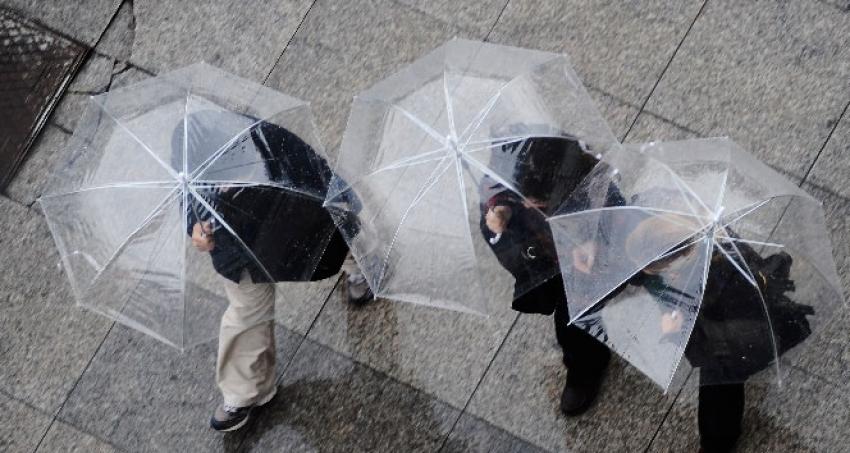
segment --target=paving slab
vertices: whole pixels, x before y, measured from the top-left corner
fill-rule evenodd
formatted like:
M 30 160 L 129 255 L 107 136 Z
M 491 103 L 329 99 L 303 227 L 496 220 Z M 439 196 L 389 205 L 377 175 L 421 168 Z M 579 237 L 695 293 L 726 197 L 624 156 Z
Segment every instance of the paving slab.
M 319 0 L 314 6 L 267 81 L 268 86 L 310 102 L 321 137 L 330 156 L 335 156 L 340 143 L 353 96 L 391 74 L 455 36 L 482 40 L 484 33 L 473 33 L 441 21 L 413 8 L 387 0 L 357 0 L 342 2 Z
M 444 448 L 440 449 L 440 453 L 464 453 L 471 452 L 492 453 L 496 452 L 505 453 L 543 453 L 548 451 L 515 436 L 483 420 L 468 413 L 464 413 L 452 431 Z
M 11 453 L 28 453 L 33 451 L 41 438 L 50 425 L 53 416 L 44 413 L 0 392 L 0 413 L 4 414 L 5 421 L 0 432 L 0 451 Z
M 118 453 L 122 451 L 107 442 L 103 441 L 72 426 L 60 421 L 55 421 L 50 428 L 36 451 L 47 453 L 54 452 L 77 453 Z
M 133 2 L 133 14 L 135 24 L 130 62 L 157 73 L 203 61 L 245 78 L 260 82 L 264 80 L 310 6 L 311 0 L 295 0 L 269 3 L 263 2 L 245 2 L 237 0 L 219 0 L 207 2 L 176 2 L 165 0 Z
M 0 364 L 0 390 L 49 413 L 55 412 L 73 386 L 106 333 L 110 323 L 103 318 L 76 307 L 65 275 L 59 266 L 59 257 L 45 222 L 38 213 L 4 197 L 0 197 L 0 262 L 4 263 L 4 271 L 0 277 Z
M 506 0 L 464 0 L 460 1 L 454 0 L 395 0 L 399 3 L 409 6 L 425 13 L 432 17 L 478 34 L 486 34 L 493 26 L 502 10 L 510 2 Z
M 567 53 L 570 57 L 576 71 L 586 84 L 597 87 L 638 105 L 643 103 L 702 5 L 702 1 L 693 0 L 685 1 L 656 0 L 637 2 L 621 2 L 613 0 L 596 1 L 590 4 L 581 0 L 513 0 L 507 6 L 489 39 L 493 42 Z
M 208 428 L 208 420 L 221 398 L 215 383 L 216 343 L 211 341 L 182 353 L 138 332 L 116 324 L 102 347 L 58 416 L 60 420 L 65 421 L 126 451 L 180 451 L 184 452 L 207 451 L 224 448 L 232 444 L 241 433 L 224 436 Z M 277 367 L 279 374 L 292 356 L 303 337 L 281 327 L 277 327 Z
M 401 381 L 423 390 L 459 408 L 463 407 L 508 330 L 516 314 L 506 306 L 504 310 L 486 317 L 385 300 L 377 300 L 362 306 L 354 306 L 346 302 L 343 285 L 340 285 L 325 306 L 308 336 L 312 340 L 320 343 L 385 373 Z
M 280 325 L 302 336 L 306 336 L 312 324 L 335 288 L 339 284 L 340 274 L 315 282 L 284 282 L 276 284 L 276 295 L 275 318 Z
M 579 417 L 566 418 L 560 413 L 559 404 L 567 372 L 562 362 L 561 350 L 556 341 L 552 317 L 522 314 L 472 399 L 467 412 L 542 448 L 555 451 L 640 451 L 646 446 L 673 401 L 674 389 L 666 397 L 661 389 L 619 358 L 612 360 L 598 401 L 588 412 Z
M 412 387 L 405 385 L 316 343 L 307 340 L 299 350 L 291 365 L 281 379 L 279 397 L 263 409 L 245 435 L 245 442 L 239 446 L 240 451 L 335 452 L 399 451 L 412 452 L 434 452 L 440 446 L 459 414 L 458 410 Z
M 850 177 L 850 112 L 848 112 L 838 125 L 820 155 L 806 181 L 829 190 L 843 197 L 850 198 L 850 185 L 848 181 Z
M 6 189 L 5 195 L 13 200 L 26 205 L 31 206 L 44 191 L 56 166 L 59 156 L 62 156 L 66 146 L 71 136 L 67 131 L 53 124 L 48 124 L 42 131 L 30 149 L 29 154 L 13 180 Z
M 799 371 L 793 371 L 784 387 L 761 385 L 747 385 L 743 431 L 737 447 L 737 452 L 801 452 L 846 451 L 846 438 L 850 424 L 850 413 L 845 409 L 850 401 L 843 391 L 818 378 Z M 699 444 L 697 424 L 697 379 L 693 376 L 686 384 L 681 396 L 675 403 L 650 448 L 649 452 L 696 451 Z
M 72 2 L 60 0 L 1 0 L 0 5 L 15 10 L 24 15 L 36 19 L 41 23 L 53 29 L 71 37 L 91 47 L 95 45 L 98 38 L 106 27 L 122 0 L 83 0 Z
M 638 117 L 634 125 L 625 138 L 624 143 L 644 143 L 652 141 L 664 142 L 669 141 L 685 140 L 701 137 L 696 131 L 692 131 L 673 121 L 644 110 Z
M 817 1 L 803 2 L 758 3 L 723 0 L 709 2 L 682 45 L 647 105 L 648 109 L 707 136 L 728 135 L 768 164 L 785 170 L 799 181 L 814 158 L 850 97 L 850 34 L 841 31 L 850 29 L 850 14 L 837 13 L 833 7 Z

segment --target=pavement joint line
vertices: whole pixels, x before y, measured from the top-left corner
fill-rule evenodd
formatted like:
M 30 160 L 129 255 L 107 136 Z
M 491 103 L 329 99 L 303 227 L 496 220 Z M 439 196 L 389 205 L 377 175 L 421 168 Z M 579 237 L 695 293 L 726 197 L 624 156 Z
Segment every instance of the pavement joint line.
M 53 415 L 51 420 L 35 447 L 32 452 L 37 452 L 44 440 L 47 434 L 54 424 L 59 414 L 83 377 L 105 342 L 115 325 L 114 320 L 89 359 L 84 368 L 75 381 L 72 387 L 68 392 L 60 405 Z M 84 64 L 92 57 L 94 48 L 98 46 L 108 30 L 114 23 L 121 7 L 126 0 L 121 0 L 115 7 L 111 15 L 110 19 L 100 32 L 93 46 L 84 45 L 87 50 L 84 58 L 81 62 L 74 76 L 74 79 Z M 26 208 L 31 209 L 35 202 Z M 62 99 L 66 95 L 62 93 Z
M 52 419 L 44 433 L 42 435 L 32 452 L 37 452 L 48 433 L 54 424 L 65 405 L 73 393 L 98 354 L 109 335 L 116 324 L 114 320 L 89 359 L 81 373 L 78 376 L 73 385 L 66 395 L 62 402 L 54 413 Z
M 404 9 L 418 13 L 425 16 L 430 19 L 440 23 L 451 28 L 458 29 L 473 34 L 477 34 L 481 30 L 475 30 L 465 25 L 451 23 L 428 12 L 415 5 L 405 3 L 399 0 L 384 0 Z
M 471 392 L 464 405 L 442 442 L 440 446 L 437 450 L 438 453 L 443 450 L 447 444 L 450 437 L 463 415 L 467 413 L 467 410 L 478 389 L 485 379 L 490 369 L 504 346 L 522 314 L 521 313 L 517 313 L 501 342 L 485 368 L 472 392 Z
M 648 453 L 670 414 L 678 401 L 685 388 L 687 383 L 693 375 L 695 368 L 692 368 L 683 382 L 672 401 L 665 412 L 655 431 L 643 451 L 644 453 Z
M 305 12 L 296 28 L 290 36 L 280 53 L 278 55 L 274 63 L 269 71 L 261 83 L 261 85 L 266 85 L 269 78 L 276 68 L 282 57 L 288 48 L 290 44 L 303 25 L 315 4 L 316 4 L 318 0 L 313 0 L 312 2 Z
M 511 0 L 507 0 L 501 9 L 493 24 L 488 31 L 483 40 L 484 42 L 488 42 L 490 36 L 495 29 L 508 6 Z
M 638 113 L 635 117 L 625 134 L 623 136 L 620 141 L 624 142 L 633 129 L 638 119 L 645 108 L 648 102 L 651 98 L 660 82 L 672 63 L 679 50 L 687 38 L 694 25 L 701 16 L 707 5 L 710 0 L 705 0 L 676 47 L 662 70 L 653 86 L 643 102 Z
M 831 139 L 835 131 L 842 122 L 850 106 L 850 101 L 845 105 L 839 116 L 836 120 L 812 162 L 806 171 L 798 186 L 802 187 L 802 186 L 810 175 L 821 155 Z

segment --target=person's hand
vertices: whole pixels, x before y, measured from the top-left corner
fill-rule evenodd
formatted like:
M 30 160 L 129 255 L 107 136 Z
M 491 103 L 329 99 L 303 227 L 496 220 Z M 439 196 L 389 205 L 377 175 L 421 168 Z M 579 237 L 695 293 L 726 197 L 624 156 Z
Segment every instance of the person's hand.
M 500 234 L 504 232 L 511 217 L 512 211 L 510 207 L 506 206 L 495 206 L 487 211 L 485 218 L 486 225 L 489 230 L 495 234 Z
M 576 247 L 572 250 L 573 266 L 578 271 L 585 274 L 590 274 L 592 270 L 596 253 L 596 243 L 592 241 L 588 241 Z
M 669 313 L 663 313 L 661 321 L 661 329 L 664 334 L 669 334 L 679 332 L 681 331 L 683 323 L 683 316 L 677 309 Z
M 193 225 L 192 234 L 192 245 L 198 250 L 202 252 L 209 252 L 213 250 L 215 246 L 212 234 L 211 226 L 209 222 L 198 222 Z

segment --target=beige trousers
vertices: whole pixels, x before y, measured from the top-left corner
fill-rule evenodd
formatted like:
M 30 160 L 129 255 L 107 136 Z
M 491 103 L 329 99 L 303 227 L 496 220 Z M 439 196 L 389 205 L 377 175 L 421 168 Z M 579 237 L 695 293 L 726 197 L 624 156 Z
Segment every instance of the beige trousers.
M 225 404 L 240 407 L 244 407 L 267 401 L 276 391 L 274 319 L 275 285 L 270 283 L 253 283 L 248 272 L 244 270 L 238 284 L 227 279 L 225 283 L 225 290 L 230 303 L 221 320 L 216 375 L 217 384 L 223 396 Z

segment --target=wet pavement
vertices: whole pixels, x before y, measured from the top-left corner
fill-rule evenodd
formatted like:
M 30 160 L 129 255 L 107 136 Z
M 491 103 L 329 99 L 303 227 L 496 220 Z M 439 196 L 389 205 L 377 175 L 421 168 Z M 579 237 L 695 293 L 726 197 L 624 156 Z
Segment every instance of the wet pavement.
M 621 360 L 613 362 L 598 403 L 582 417 L 567 419 L 558 413 L 558 400 L 565 376 L 551 318 L 504 311 L 484 318 L 383 301 L 356 308 L 345 304 L 339 277 L 309 285 L 281 284 L 278 335 L 279 395 L 248 429 L 227 436 L 209 431 L 206 421 L 219 400 L 214 384 L 215 345 L 203 345 L 182 355 L 145 336 L 75 307 L 45 222 L 33 202 L 44 189 L 53 164 L 62 157 L 86 97 L 201 60 L 311 102 L 323 140 L 332 155 L 339 145 L 353 95 L 454 36 L 566 52 L 617 136 L 629 142 L 729 135 L 823 201 L 843 285 L 850 289 L 850 192 L 846 185 L 850 171 L 850 6 L 844 1 L 757 2 L 648 0 L 631 2 L 563 0 L 422 1 L 416 0 L 277 0 L 265 3 L 222 0 L 208 2 L 85 0 L 79 2 L 0 0 L 5 5 L 91 50 L 0 200 L 0 406 L 6 416 L 0 430 L 0 451 L 158 451 L 360 451 L 525 452 L 696 451 L 696 384 L 692 378 L 666 395 Z M 844 439 L 850 434 L 850 315 L 845 313 L 832 322 L 833 336 L 817 339 L 824 358 L 816 367 L 794 370 L 784 388 L 748 384 L 744 431 L 739 452 L 850 451 Z
M 53 107 L 60 97 L 63 90 L 81 63 L 87 50 L 85 46 L 42 26 L 25 19 L 11 10 L 0 8 L 0 119 L 0 138 L 0 191 L 8 184 L 44 124 Z

